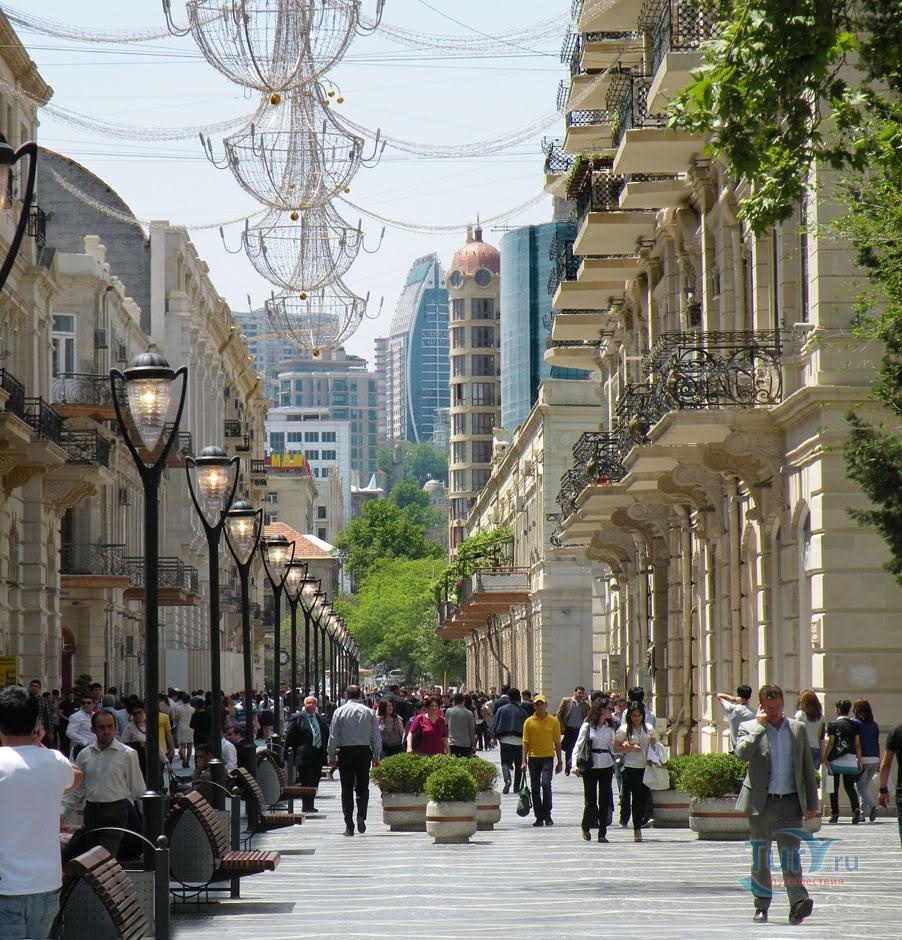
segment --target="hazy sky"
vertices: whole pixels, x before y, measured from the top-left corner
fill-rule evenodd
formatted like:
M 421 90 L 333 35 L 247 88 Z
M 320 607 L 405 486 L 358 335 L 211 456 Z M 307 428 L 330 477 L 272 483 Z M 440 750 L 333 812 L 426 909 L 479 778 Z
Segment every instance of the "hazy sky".
M 397 138 L 436 145 L 473 143 L 510 134 L 554 112 L 557 84 L 566 75 L 558 56 L 569 18 L 569 0 L 386 0 L 385 22 L 423 33 L 478 37 L 508 32 L 559 16 L 559 25 L 534 40 L 509 47 L 506 55 L 451 56 L 400 46 L 378 35 L 356 38 L 333 75 L 345 100 L 340 111 L 355 122 Z M 445 266 L 465 237 L 465 223 L 495 215 L 541 194 L 543 180 L 540 130 L 532 140 L 495 155 L 453 160 L 414 156 L 387 149 L 379 166 L 358 172 L 348 199 L 382 216 L 427 226 L 462 225 L 455 233 L 415 234 L 388 227 L 380 252 L 360 255 L 344 280 L 358 293 L 371 292 L 370 315 L 375 316 L 382 296 L 385 302 L 378 320 L 366 320 L 346 347 L 372 360 L 372 337 L 386 333 L 410 263 L 419 255 L 437 251 Z M 106 121 L 141 126 L 198 126 L 254 111 L 257 96 L 227 81 L 203 59 L 190 37 L 109 46 L 46 36 L 20 29 L 20 37 L 54 91 L 52 104 Z M 203 157 L 197 137 L 175 143 L 105 139 L 43 114 L 38 141 L 77 160 L 110 184 L 141 219 L 164 219 L 187 226 L 225 220 L 258 211 L 258 204 L 240 189 L 229 171 L 216 169 Z M 86 31 L 154 29 L 164 22 L 160 0 L 14 0 L 9 7 Z M 235 310 L 246 310 L 248 293 L 257 307 L 272 289 L 242 254 L 228 255 L 216 230 L 191 233 L 216 287 Z M 550 197 L 506 223 L 512 226 L 545 221 L 551 216 Z M 382 224 L 363 219 L 369 245 L 377 242 Z M 562 136 L 562 119 L 559 115 L 543 134 Z M 238 227 L 225 230 L 230 249 L 239 247 Z M 175 18 L 184 22 L 184 2 L 171 0 Z M 503 233 L 488 226 L 484 238 L 497 244 Z M 339 206 L 347 222 L 357 224 L 358 212 Z M 375 0 L 364 0 L 364 9 L 371 14 Z

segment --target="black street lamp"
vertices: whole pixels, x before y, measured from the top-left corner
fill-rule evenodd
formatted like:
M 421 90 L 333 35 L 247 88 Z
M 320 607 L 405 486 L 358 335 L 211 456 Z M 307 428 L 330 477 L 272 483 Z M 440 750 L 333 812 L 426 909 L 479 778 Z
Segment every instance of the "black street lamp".
M 246 501 L 240 500 L 232 504 L 226 515 L 226 541 L 238 570 L 241 593 L 245 723 L 244 740 L 241 746 L 242 755 L 238 763 L 254 774 L 256 767 L 256 749 L 253 716 L 253 691 L 252 642 L 250 620 L 249 575 L 262 528 L 262 509 L 254 510 Z
M 265 572 L 273 592 L 274 641 L 273 660 L 273 681 L 275 702 L 273 711 L 274 723 L 274 734 L 280 735 L 281 727 L 281 596 L 291 564 L 294 560 L 295 542 L 289 542 L 285 535 L 278 534 L 260 539 L 260 548 Z
M 145 836 L 153 845 L 163 832 L 164 797 L 160 789 L 162 782 L 159 740 L 159 612 L 158 608 L 159 552 L 159 486 L 167 458 L 177 434 L 187 391 L 187 368 L 173 370 L 165 359 L 157 353 L 147 352 L 134 357 L 124 372 L 113 368 L 110 373 L 112 400 L 122 436 L 135 462 L 144 489 L 144 630 L 147 791 L 142 798 Z M 174 421 L 168 426 L 173 384 L 181 376 L 182 382 Z M 145 859 L 149 864 L 152 859 L 145 852 Z M 120 401 L 124 386 L 125 402 Z
M 212 758 L 208 763 L 211 779 L 217 786 L 213 788 L 213 802 L 217 809 L 225 809 L 225 766 L 222 760 L 222 700 L 219 559 L 219 546 L 228 508 L 233 502 L 239 479 L 239 457 L 229 458 L 223 450 L 215 445 L 204 448 L 198 458 L 187 457 L 186 470 L 189 493 L 206 535 L 208 547 L 210 672 L 211 698 L 211 748 Z M 196 484 L 191 471 L 195 470 Z
M 22 204 L 20 216 L 0 271 L 0 291 L 3 288 L 16 260 L 27 227 L 35 187 L 38 147 L 35 142 L 29 141 L 16 150 L 3 140 L 0 143 L 0 217 L 5 212 L 11 191 L 11 182 L 10 177 L 12 169 L 23 156 L 29 156 L 29 167 L 21 200 Z
M 315 588 L 309 579 L 302 592 L 301 599 L 305 622 L 305 677 L 304 692 L 305 696 L 310 695 L 310 652 L 311 624 L 316 620 L 317 624 L 326 601 L 327 593 L 318 591 L 320 581 L 316 582 Z M 314 671 L 314 680 L 316 675 Z
M 289 708 L 292 713 L 297 710 L 297 685 L 298 681 L 297 658 L 297 608 L 303 592 L 310 582 L 307 578 L 308 564 L 295 558 L 288 566 L 285 583 L 285 592 L 289 603 L 291 614 L 291 631 L 290 635 L 291 653 L 291 687 L 289 699 Z
M 332 614 L 331 604 L 326 604 L 316 613 L 315 622 L 313 626 L 313 645 L 314 649 L 313 662 L 313 693 L 319 699 L 319 688 L 324 692 L 324 687 L 320 685 L 321 667 L 320 640 L 321 633 Z M 323 641 L 322 659 L 325 655 L 325 644 Z

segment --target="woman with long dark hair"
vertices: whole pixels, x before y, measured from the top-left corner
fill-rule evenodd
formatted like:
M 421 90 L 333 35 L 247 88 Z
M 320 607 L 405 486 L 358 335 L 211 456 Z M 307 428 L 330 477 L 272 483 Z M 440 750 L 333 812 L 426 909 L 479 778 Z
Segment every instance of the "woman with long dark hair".
M 651 792 L 643 781 L 649 747 L 653 747 L 658 743 L 655 733 L 645 722 L 645 709 L 641 702 L 633 701 L 628 705 L 626 724 L 617 730 L 615 739 L 618 751 L 624 756 L 622 772 L 623 787 L 629 790 L 635 843 L 642 841 L 641 827 L 646 823 L 647 808 L 650 804 Z
M 598 827 L 597 839 L 599 843 L 608 843 L 606 835 L 612 803 L 612 781 L 614 770 L 615 729 L 612 718 L 612 706 L 608 698 L 599 698 L 593 704 L 579 731 L 573 753 L 581 755 L 588 737 L 590 759 L 588 767 L 576 764 L 573 773 L 582 777 L 584 789 L 584 808 L 581 826 L 582 836 L 585 841 L 591 841 L 591 829 Z
M 799 695 L 798 704 L 798 710 L 794 716 L 795 720 L 802 722 L 805 726 L 806 734 L 814 765 L 815 770 L 819 770 L 824 758 L 825 724 L 822 705 L 816 693 L 812 690 L 806 689 Z
M 384 757 L 400 753 L 403 749 L 404 726 L 400 716 L 395 713 L 393 699 L 382 699 L 378 705 L 378 722 L 382 743 L 382 753 Z
M 862 756 L 861 757 L 861 772 L 854 782 L 860 798 L 863 815 L 867 815 L 871 822 L 876 821 L 877 807 L 869 790 L 869 784 L 877 770 L 880 762 L 879 727 L 875 720 L 869 700 L 859 699 L 853 702 L 852 711 L 855 722 L 859 725 Z

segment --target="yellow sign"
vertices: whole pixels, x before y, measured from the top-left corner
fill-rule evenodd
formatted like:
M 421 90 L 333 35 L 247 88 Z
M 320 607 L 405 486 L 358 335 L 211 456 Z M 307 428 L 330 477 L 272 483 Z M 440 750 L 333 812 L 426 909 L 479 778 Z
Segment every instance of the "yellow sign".
M 4 687 L 17 684 L 17 667 L 18 665 L 16 656 L 2 656 L 0 659 L 0 687 Z
M 307 471 L 307 462 L 303 452 L 293 452 L 284 454 L 274 453 L 265 458 L 266 465 L 273 469 Z

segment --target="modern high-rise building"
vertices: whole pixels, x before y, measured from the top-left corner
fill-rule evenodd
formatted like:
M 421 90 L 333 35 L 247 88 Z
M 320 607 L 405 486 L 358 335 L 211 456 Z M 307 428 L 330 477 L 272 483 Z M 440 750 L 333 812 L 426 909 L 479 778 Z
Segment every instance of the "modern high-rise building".
M 551 297 L 560 278 L 558 255 L 569 250 L 575 236 L 575 223 L 568 221 L 553 221 L 542 224 L 525 226 L 508 232 L 501 238 L 501 425 L 511 434 L 522 423 L 537 400 L 540 382 L 545 378 L 584 380 L 590 374 L 585 371 L 548 365 L 544 358 L 549 341 L 553 316 Z
M 434 436 L 436 411 L 449 406 L 448 318 L 448 292 L 443 283 L 443 271 L 438 257 L 434 253 L 416 259 L 412 265 L 395 311 L 389 337 L 376 339 L 377 369 L 384 377 L 386 436 L 389 441 L 431 442 Z
M 482 241 L 482 230 L 478 225 L 474 230 L 468 227 L 466 243 L 453 257 L 448 278 L 450 309 L 449 343 L 451 367 L 449 485 L 449 548 L 453 553 L 466 536 L 466 520 L 475 498 L 490 477 L 493 445 L 493 430 L 498 425 L 500 414 L 500 254 L 498 249 Z
M 250 354 L 254 357 L 257 374 L 264 377 L 264 393 L 275 405 L 278 400 L 278 374 L 293 366 L 303 356 L 298 349 L 282 337 L 273 331 L 262 308 L 248 312 L 237 312 L 232 314 L 243 335 L 244 342 Z

